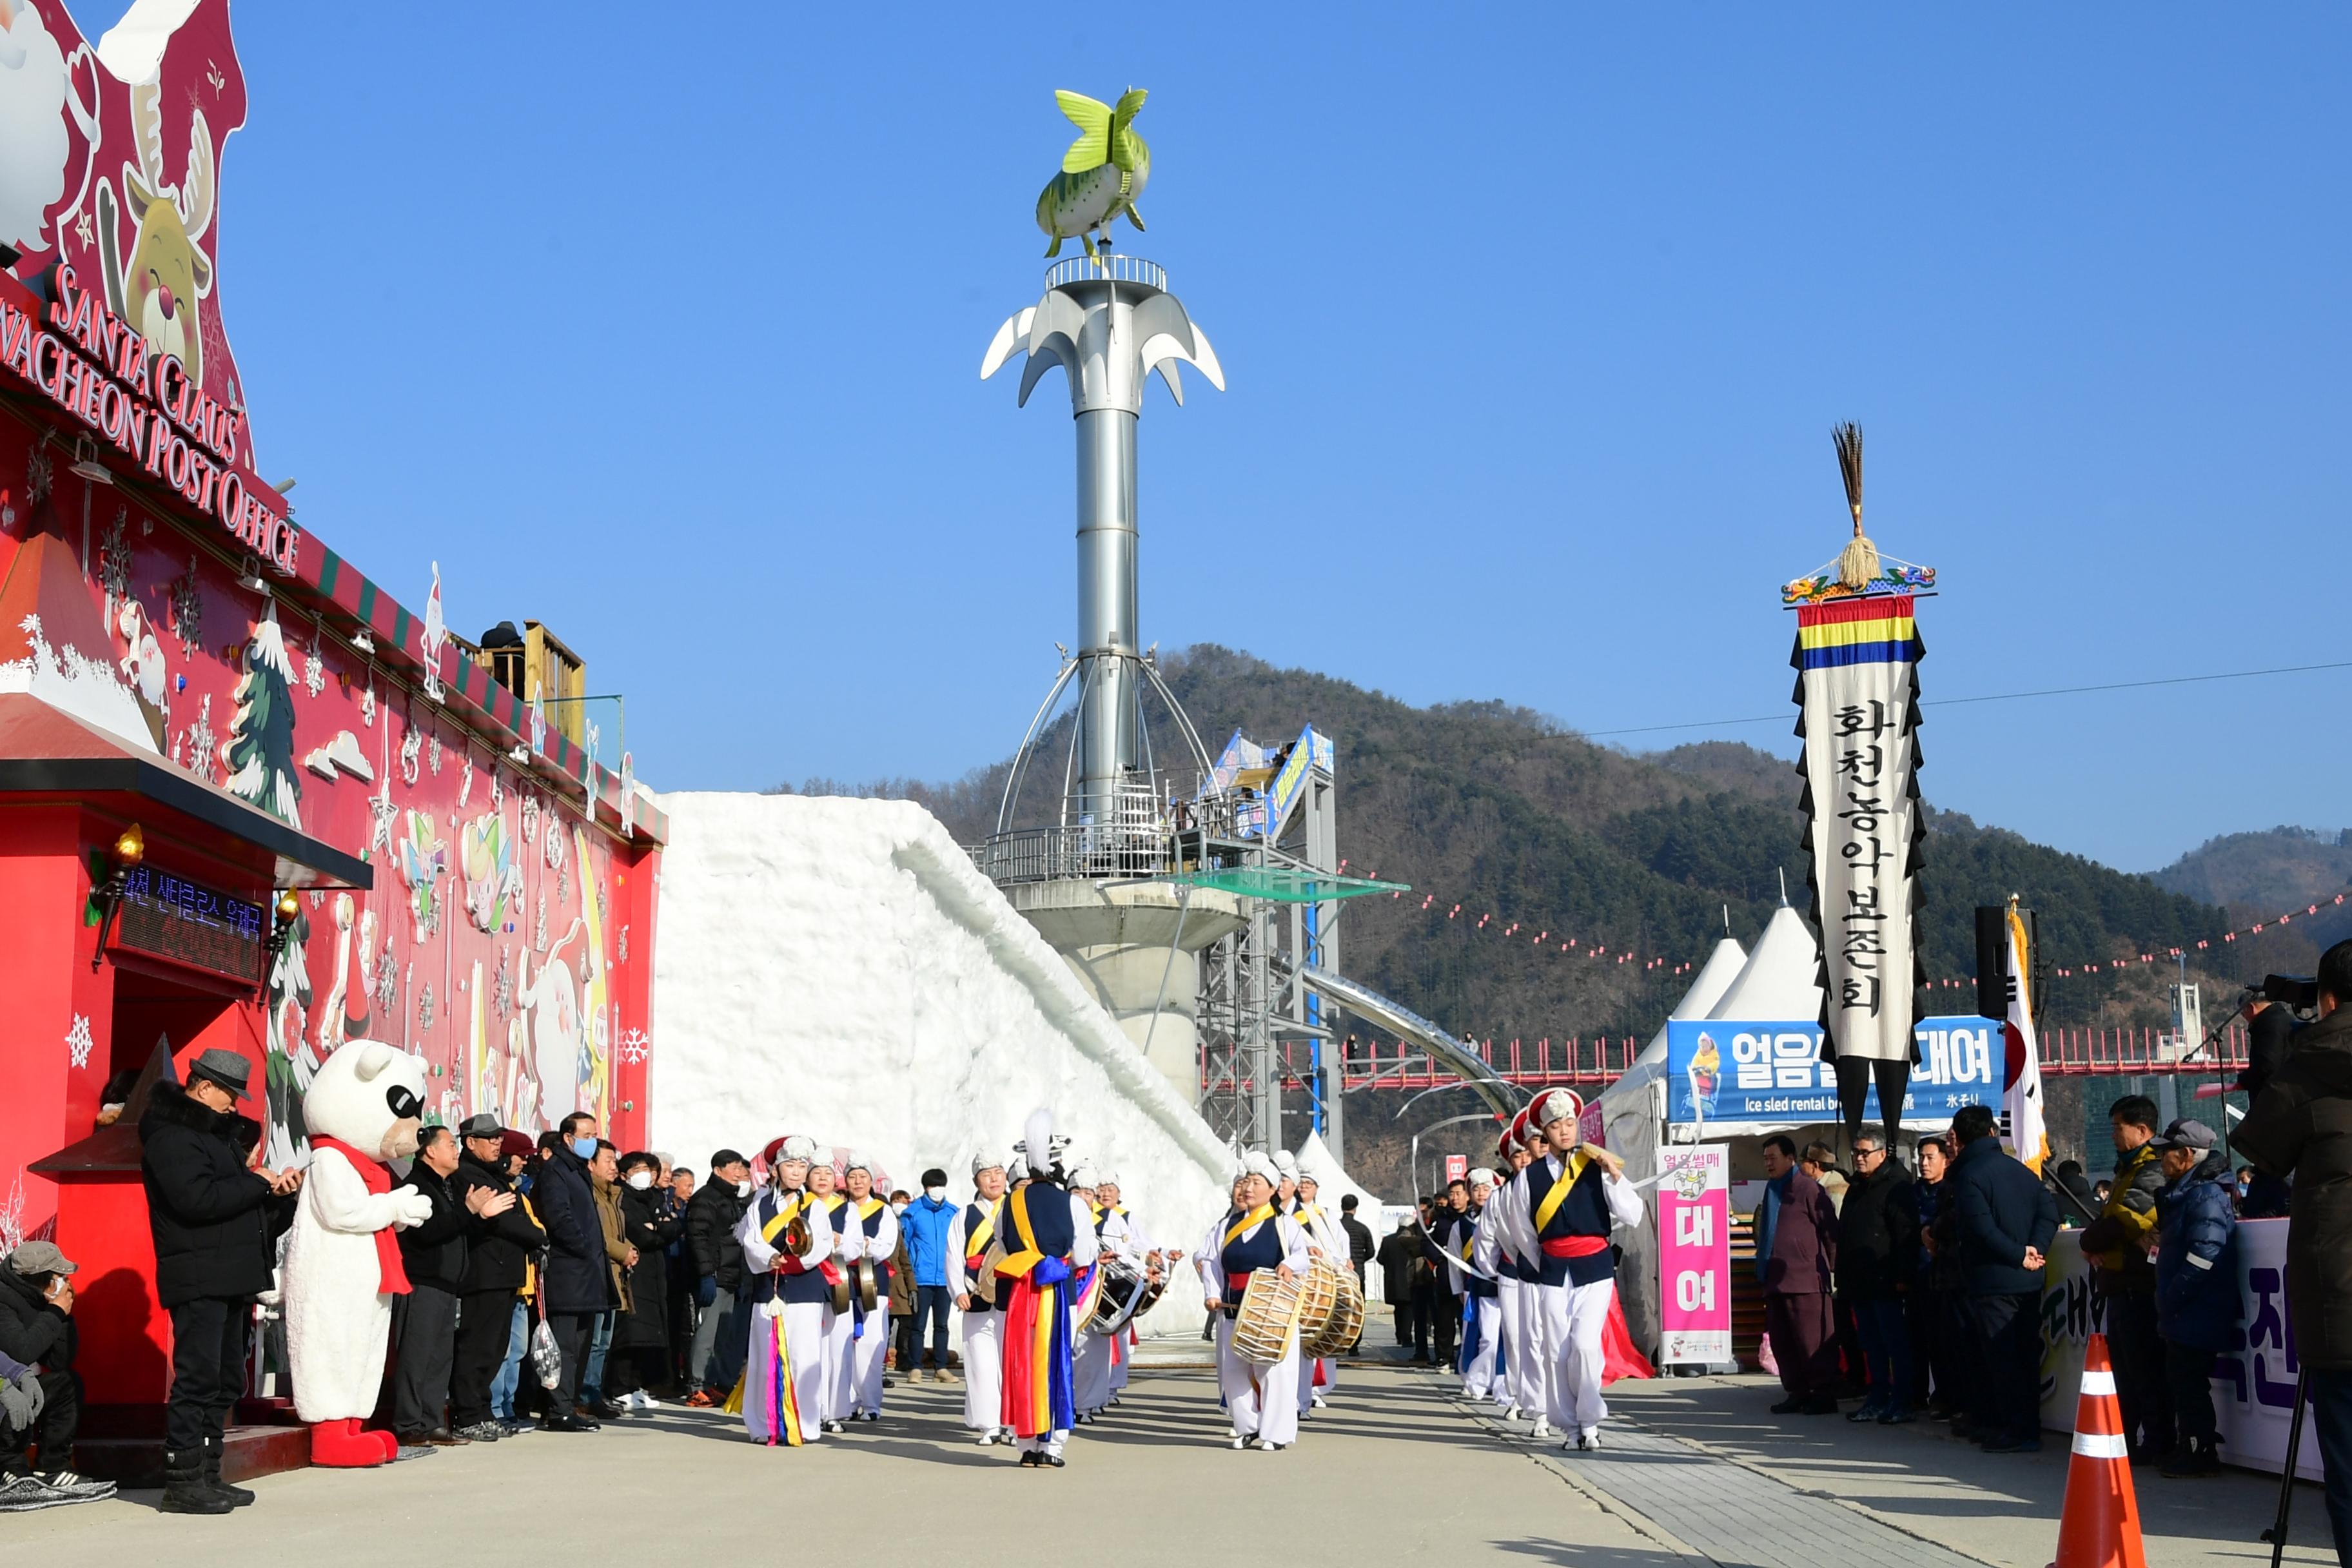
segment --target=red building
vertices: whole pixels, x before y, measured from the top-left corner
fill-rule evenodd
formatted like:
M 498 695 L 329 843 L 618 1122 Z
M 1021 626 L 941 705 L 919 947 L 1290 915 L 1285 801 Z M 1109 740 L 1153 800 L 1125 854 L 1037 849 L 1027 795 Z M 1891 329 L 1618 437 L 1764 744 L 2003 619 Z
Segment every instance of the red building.
M 169 34 L 125 26 L 92 49 L 57 0 L 13 0 L 0 73 L 0 1249 L 48 1234 L 83 1265 L 81 1369 L 100 1413 L 160 1405 L 168 1377 L 168 1321 L 156 1309 L 131 1120 L 93 1141 L 105 1085 L 167 1049 L 175 1069 L 211 1046 L 245 1053 L 267 1088 L 263 1161 L 280 1165 L 302 1153 L 301 1090 L 320 1060 L 348 1038 L 394 1041 L 426 1061 L 438 1121 L 487 1110 L 531 1131 L 576 1108 L 597 1112 L 625 1148 L 644 1132 L 659 815 L 601 745 L 562 646 L 534 630 L 527 650 L 484 654 L 442 624 L 437 565 L 419 615 L 333 552 L 260 477 L 215 268 L 224 142 L 244 121 L 245 91 L 224 0 L 204 0 Z

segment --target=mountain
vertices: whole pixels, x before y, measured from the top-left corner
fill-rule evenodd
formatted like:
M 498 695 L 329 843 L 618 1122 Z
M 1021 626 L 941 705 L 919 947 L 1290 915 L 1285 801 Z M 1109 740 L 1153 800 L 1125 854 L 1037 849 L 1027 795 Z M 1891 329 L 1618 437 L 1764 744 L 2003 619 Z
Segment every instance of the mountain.
M 1789 763 L 1742 744 L 1715 741 L 1639 755 L 1591 742 L 1556 719 L 1497 700 L 1418 707 L 1314 671 L 1276 668 L 1245 654 L 1206 644 L 1162 658 L 1161 671 L 1213 752 L 1235 728 L 1272 744 L 1311 722 L 1336 743 L 1339 846 L 1351 871 L 1412 883 L 1415 896 L 1351 901 L 1339 922 L 1346 972 L 1460 1033 L 1503 1040 L 1650 1035 L 1683 984 L 1674 966 L 1702 961 L 1726 926 L 1750 942 L 1778 904 L 1784 875 L 1792 903 L 1806 897 L 1797 778 Z M 1973 908 L 2017 893 L 2039 912 L 2044 952 L 2057 965 L 2123 958 L 2127 969 L 2051 983 L 2051 1023 L 2160 1024 L 2172 966 L 2137 959 L 2211 940 L 2191 976 L 2256 957 L 2217 941 L 2231 922 L 2205 892 L 2119 871 L 1952 813 L 1931 813 L 1920 942 L 1928 975 L 1961 981 L 1974 973 Z M 807 781 L 803 793 L 881 795 L 920 801 L 966 843 L 992 831 L 1010 760 L 980 768 L 952 783 Z M 1021 821 L 1049 816 L 1066 720 L 1041 742 L 1056 764 L 1033 767 L 1023 786 Z M 1940 987 L 1929 1006 L 1963 1011 L 1974 992 Z M 1622 952 L 1665 961 L 1658 969 L 1612 962 Z
M 2325 947 L 2352 936 L 2352 903 L 2337 907 L 2332 900 L 2352 886 L 2352 829 L 2324 831 L 2284 826 L 2268 830 L 2216 836 L 2150 878 L 2173 892 L 2224 908 L 2232 928 L 2320 905 L 2307 923 L 2264 932 L 2273 966 L 2285 973 L 2309 973 Z

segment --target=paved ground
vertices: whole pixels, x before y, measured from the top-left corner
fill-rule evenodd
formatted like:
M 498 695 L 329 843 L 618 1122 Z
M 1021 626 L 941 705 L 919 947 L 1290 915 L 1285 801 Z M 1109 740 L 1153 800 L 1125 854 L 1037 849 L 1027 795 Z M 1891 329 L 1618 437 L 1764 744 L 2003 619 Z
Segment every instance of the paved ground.
M 1244 1542 L 1281 1541 L 1300 1563 L 1435 1562 L 1563 1568 L 2044 1568 L 2053 1554 L 2067 1456 L 2054 1440 L 2036 1458 L 1989 1458 L 1927 1426 L 1890 1428 L 1769 1416 L 1763 1379 L 1673 1380 L 1616 1386 L 1607 1447 L 1595 1457 L 1536 1447 L 1452 1397 L 1450 1378 L 1391 1363 L 1349 1367 L 1332 1407 L 1310 1421 L 1299 1447 L 1280 1456 L 1230 1452 L 1209 1376 L 1194 1365 L 1141 1372 L 1123 1407 L 1075 1440 L 1067 1470 L 1020 1473 L 1005 1450 L 973 1447 L 956 1425 L 961 1393 L 930 1385 L 895 1389 L 892 1415 L 877 1427 L 799 1452 L 752 1447 L 731 1419 L 671 1409 L 581 1436 L 533 1436 L 368 1472 L 302 1471 L 256 1481 L 260 1503 L 221 1521 L 161 1517 L 148 1495 L 0 1520 L 0 1556 L 47 1547 L 47 1560 L 169 1561 L 177 1568 L 285 1560 L 289 1548 L 342 1565 L 409 1564 L 467 1541 L 602 1541 L 607 1530 L 661 1547 L 652 1561 L 771 1549 L 782 1539 L 877 1531 L 889 1560 L 1006 1563 L 1034 1553 L 992 1543 L 1010 1498 L 1061 1499 L 1122 1565 L 1197 1564 Z M 2140 1477 L 2151 1568 L 2261 1563 L 2275 1483 L 2244 1473 L 2191 1485 Z M 2315 1488 L 2299 1497 L 2296 1563 L 2331 1562 Z M 871 1502 L 919 1499 L 877 1521 Z

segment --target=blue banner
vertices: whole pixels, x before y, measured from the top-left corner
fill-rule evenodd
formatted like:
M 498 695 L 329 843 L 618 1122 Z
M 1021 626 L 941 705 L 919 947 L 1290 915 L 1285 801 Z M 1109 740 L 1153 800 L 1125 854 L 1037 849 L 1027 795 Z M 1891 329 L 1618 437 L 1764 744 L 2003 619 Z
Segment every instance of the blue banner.
M 1675 1019 L 1668 1024 L 1668 1120 L 1680 1123 L 1829 1122 L 1840 1120 L 1833 1066 L 1820 1059 L 1822 1031 L 1818 1024 Z M 1999 1110 L 2007 1085 L 2001 1022 L 1973 1016 L 1925 1018 L 1915 1028 L 1918 1055 L 1905 1099 L 1902 1120 L 1946 1123 L 1961 1106 L 1980 1102 Z M 1875 1088 L 1867 1096 L 1865 1121 L 1882 1119 Z

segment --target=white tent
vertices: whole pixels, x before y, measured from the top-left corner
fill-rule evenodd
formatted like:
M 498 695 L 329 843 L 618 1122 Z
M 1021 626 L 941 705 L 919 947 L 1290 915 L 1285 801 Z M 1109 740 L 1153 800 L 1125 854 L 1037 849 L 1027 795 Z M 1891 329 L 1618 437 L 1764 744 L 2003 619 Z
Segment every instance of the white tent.
M 1358 1205 L 1356 1217 L 1372 1232 L 1376 1245 L 1385 1233 L 1382 1200 L 1352 1180 L 1319 1134 L 1311 1131 L 1295 1153 L 1301 1173 L 1318 1183 L 1318 1204 L 1330 1215 L 1335 1228 L 1341 1214 L 1341 1199 L 1352 1195 Z M 1369 1300 L 1382 1300 L 1381 1270 L 1367 1268 L 1366 1289 Z
M 1822 998 L 1820 984 L 1820 953 L 1817 942 L 1801 916 L 1784 902 L 1774 913 L 1738 973 L 1704 1016 L 1716 1020 L 1811 1020 L 1820 1017 Z

